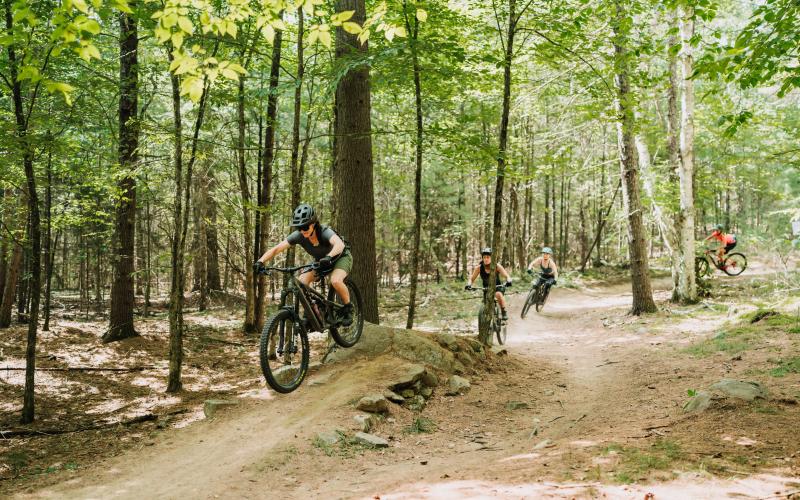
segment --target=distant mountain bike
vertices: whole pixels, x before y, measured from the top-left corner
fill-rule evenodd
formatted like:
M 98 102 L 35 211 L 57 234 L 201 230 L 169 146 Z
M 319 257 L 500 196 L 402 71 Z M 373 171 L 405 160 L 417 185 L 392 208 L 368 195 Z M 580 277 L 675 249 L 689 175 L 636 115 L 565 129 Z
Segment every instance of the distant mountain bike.
M 730 276 L 738 276 L 747 268 L 747 260 L 745 255 L 737 252 L 726 254 L 721 261 L 717 257 L 715 251 L 706 248 L 702 256 L 697 256 L 695 262 L 695 270 L 698 277 L 710 276 L 713 272 L 712 265 Z
M 536 283 L 541 275 L 540 273 L 535 279 L 532 285 L 522 309 L 521 314 L 521 318 L 524 320 L 530 308 L 535 305 L 536 312 L 539 312 L 543 307 L 549 295 L 552 285 L 546 282 L 540 283 L 537 287 Z
M 308 333 L 329 331 L 331 336 L 337 344 L 343 347 L 351 347 L 357 343 L 362 333 L 364 320 L 362 299 L 359 291 L 349 277 L 345 280 L 353 307 L 353 323 L 346 327 L 342 324 L 341 311 L 343 306 L 333 287 L 329 287 L 326 298 L 324 277 L 331 272 L 320 272 L 318 263 L 313 263 L 289 268 L 269 267 L 262 268 L 261 274 L 268 274 L 272 271 L 291 274 L 287 287 L 281 293 L 280 309 L 267 321 L 260 338 L 260 362 L 262 371 L 269 385 L 277 392 L 288 393 L 300 386 L 308 371 L 310 351 Z M 300 274 L 311 271 L 317 271 L 321 285 L 321 292 L 303 284 L 295 274 L 299 270 Z
M 488 328 L 495 334 L 499 344 L 502 345 L 506 342 L 507 336 L 507 330 L 506 321 L 503 321 L 500 306 L 495 299 L 493 313 L 490 317 Z M 482 304 L 478 314 L 479 324 L 479 329 L 483 330 L 484 322 L 483 317 L 484 305 Z M 505 292 L 506 287 L 503 285 L 496 285 L 496 291 Z M 473 287 L 469 290 L 482 290 L 484 294 L 488 292 L 488 287 L 478 288 Z

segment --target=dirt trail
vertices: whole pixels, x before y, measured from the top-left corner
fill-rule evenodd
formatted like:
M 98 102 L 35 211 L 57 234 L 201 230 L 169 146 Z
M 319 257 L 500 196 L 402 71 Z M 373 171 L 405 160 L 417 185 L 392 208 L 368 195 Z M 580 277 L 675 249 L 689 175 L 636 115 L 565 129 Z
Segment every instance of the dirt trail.
M 472 392 L 459 398 L 435 396 L 423 415 L 438 423 L 438 431 L 431 434 L 407 434 L 400 427 L 414 417 L 399 413 L 396 423 L 383 422 L 377 432 L 394 440 L 391 448 L 352 457 L 327 456 L 308 444 L 317 431 L 346 426 L 353 413 L 348 401 L 379 385 L 382 377 L 392 370 L 391 361 L 365 363 L 357 368 L 333 367 L 329 381 L 316 386 L 310 383 L 289 396 L 249 403 L 217 420 L 171 432 L 55 486 L 32 493 L 38 497 L 105 498 L 212 498 L 323 497 L 441 498 L 504 497 L 568 498 L 604 495 L 615 498 L 641 498 L 645 492 L 657 492 L 659 498 L 716 498 L 729 495 L 763 497 L 787 490 L 787 478 L 775 476 L 751 477 L 737 481 L 703 480 L 693 476 L 651 486 L 604 486 L 591 477 L 591 468 L 580 464 L 600 464 L 613 458 L 598 456 L 598 445 L 646 438 L 659 430 L 647 429 L 683 418 L 678 403 L 686 387 L 669 383 L 676 371 L 659 357 L 660 345 L 680 339 L 664 337 L 647 324 L 623 315 L 631 300 L 628 284 L 580 291 L 555 288 L 542 315 L 531 312 L 526 320 L 518 319 L 523 294 L 511 299 L 508 345 L 510 353 L 507 372 L 474 379 Z M 511 411 L 505 405 L 512 400 L 525 402 L 529 407 Z M 693 325 L 692 336 L 715 325 Z

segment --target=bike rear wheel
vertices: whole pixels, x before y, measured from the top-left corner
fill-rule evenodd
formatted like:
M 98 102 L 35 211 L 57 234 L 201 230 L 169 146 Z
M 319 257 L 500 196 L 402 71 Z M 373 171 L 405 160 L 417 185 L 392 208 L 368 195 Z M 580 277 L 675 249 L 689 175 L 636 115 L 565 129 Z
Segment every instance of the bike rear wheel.
M 730 276 L 738 276 L 746 269 L 747 265 L 747 260 L 744 254 L 738 253 L 732 253 L 726 256 L 725 261 L 723 268 L 723 271 Z
M 353 323 L 349 326 L 331 326 L 330 331 L 331 335 L 336 343 L 341 346 L 346 348 L 354 346 L 359 340 L 363 330 L 364 319 L 363 316 L 363 302 L 359 291 L 354 282 L 349 277 L 345 279 L 345 284 L 348 289 L 353 310 Z M 343 303 L 331 285 L 328 294 L 328 300 L 338 304 Z
M 280 393 L 289 393 L 299 387 L 308 371 L 310 349 L 307 334 L 300 324 L 294 320 L 294 315 L 288 310 L 282 309 L 270 318 L 263 330 L 260 341 L 260 362 L 262 371 L 270 387 Z
M 695 271 L 697 276 L 701 277 L 708 276 L 710 267 L 707 258 L 703 257 L 696 257 L 695 264 Z
M 521 312 L 521 318 L 524 320 L 530 308 L 533 304 L 535 299 L 537 287 L 532 287 L 528 294 L 524 305 Z

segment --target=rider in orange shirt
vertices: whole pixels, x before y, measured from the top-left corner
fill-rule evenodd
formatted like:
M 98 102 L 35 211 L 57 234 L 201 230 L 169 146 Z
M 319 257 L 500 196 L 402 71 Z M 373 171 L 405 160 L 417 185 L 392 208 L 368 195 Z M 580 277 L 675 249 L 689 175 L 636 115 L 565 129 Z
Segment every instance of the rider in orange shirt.
M 717 239 L 720 243 L 720 245 L 716 252 L 719 260 L 722 261 L 725 254 L 729 253 L 737 244 L 737 240 L 735 234 L 727 234 L 723 232 L 723 226 L 719 224 L 715 225 L 711 234 L 703 241 L 708 241 L 712 239 Z

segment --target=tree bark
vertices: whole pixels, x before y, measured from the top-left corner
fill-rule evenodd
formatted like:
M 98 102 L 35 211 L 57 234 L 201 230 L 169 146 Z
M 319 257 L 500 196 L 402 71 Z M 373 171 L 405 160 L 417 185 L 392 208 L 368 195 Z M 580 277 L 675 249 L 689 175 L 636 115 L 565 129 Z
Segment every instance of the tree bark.
M 652 295 L 647 254 L 647 247 L 642 218 L 642 206 L 640 198 L 634 142 L 634 97 L 631 91 L 629 79 L 628 26 L 630 22 L 623 0 L 615 0 L 615 14 L 612 24 L 614 31 L 614 63 L 616 76 L 618 119 L 617 125 L 620 154 L 620 170 L 622 182 L 624 207 L 628 223 L 628 236 L 633 300 L 631 314 L 638 315 L 642 313 L 657 311 Z
M 252 219 L 250 207 L 252 201 L 247 177 L 245 155 L 245 131 L 246 127 L 244 107 L 245 97 L 245 82 L 244 77 L 240 75 L 238 85 L 237 117 L 238 127 L 237 149 L 239 181 L 243 204 L 242 209 L 244 236 L 244 257 L 247 264 L 252 255 Z M 243 326 L 244 333 L 252 333 L 256 331 L 255 314 L 255 305 L 254 272 L 252 266 L 245 264 L 245 289 L 246 299 L 245 318 Z
M 679 299 L 685 303 L 692 303 L 698 300 L 694 262 L 695 256 L 694 223 L 695 214 L 693 185 L 694 169 L 694 87 L 692 78 L 693 68 L 693 59 L 690 41 L 694 34 L 694 11 L 691 5 L 681 6 L 680 30 L 681 34 L 682 103 L 681 112 L 680 154 L 681 159 L 679 171 L 680 193 L 680 206 L 679 223 L 681 259 L 680 266 Z
M 411 15 L 413 19 L 413 27 L 412 27 L 407 8 L 407 2 L 403 0 L 403 7 L 406 29 L 410 36 L 409 45 L 411 51 L 414 80 L 416 127 L 415 161 L 414 196 L 414 207 L 415 213 L 411 259 L 409 303 L 406 328 L 410 330 L 413 326 L 415 311 L 419 269 L 419 254 L 421 234 L 422 215 L 421 198 L 421 183 L 423 160 L 423 139 L 424 131 L 422 101 L 421 76 L 417 43 L 419 31 L 419 23 L 414 10 Z
M 266 127 L 263 146 L 261 198 L 259 201 L 260 232 L 257 236 L 260 241 L 260 249 L 267 249 L 271 219 L 270 214 L 270 194 L 272 187 L 272 170 L 275 153 L 275 133 L 277 125 L 277 88 L 279 83 L 282 40 L 282 31 L 277 29 L 273 44 L 269 89 L 267 105 Z M 257 328 L 260 332 L 264 328 L 267 297 L 267 279 L 265 275 L 260 275 L 258 279 L 257 294 L 257 305 L 255 315 Z
M 336 164 L 333 182 L 336 213 L 335 227 L 350 243 L 354 262 L 351 276 L 363 296 L 363 310 L 364 320 L 378 323 L 378 302 L 376 257 L 372 143 L 370 111 L 371 107 L 369 66 L 364 59 L 368 49 L 367 44 L 358 42 L 357 37 L 337 26 L 336 35 L 336 64 L 350 64 L 350 68 L 338 83 L 335 96 L 336 102 Z M 361 24 L 366 20 L 365 0 L 336 0 L 336 12 L 354 10 L 352 21 Z
M 123 175 L 118 184 L 121 198 L 117 201 L 114 240 L 114 279 L 111 293 L 110 328 L 103 336 L 103 343 L 113 342 L 138 335 L 134 328 L 133 318 L 134 306 L 134 262 L 136 199 L 136 183 L 134 177 L 138 154 L 138 137 L 139 133 L 138 112 L 138 41 L 136 16 L 132 14 L 120 13 L 120 73 L 119 84 L 120 88 L 119 111 L 119 164 Z
M 483 321 L 479 322 L 479 341 L 485 344 L 492 344 L 492 333 L 489 327 L 490 319 L 494 309 L 495 300 L 494 286 L 496 275 L 497 256 L 501 255 L 502 208 L 506 163 L 511 97 L 513 50 L 517 19 L 516 12 L 516 0 L 508 0 L 509 11 L 506 37 L 504 47 L 504 60 L 503 99 L 501 119 L 499 129 L 499 135 L 494 203 L 492 235 L 492 250 L 494 258 L 490 270 L 488 291 L 484 294 Z

